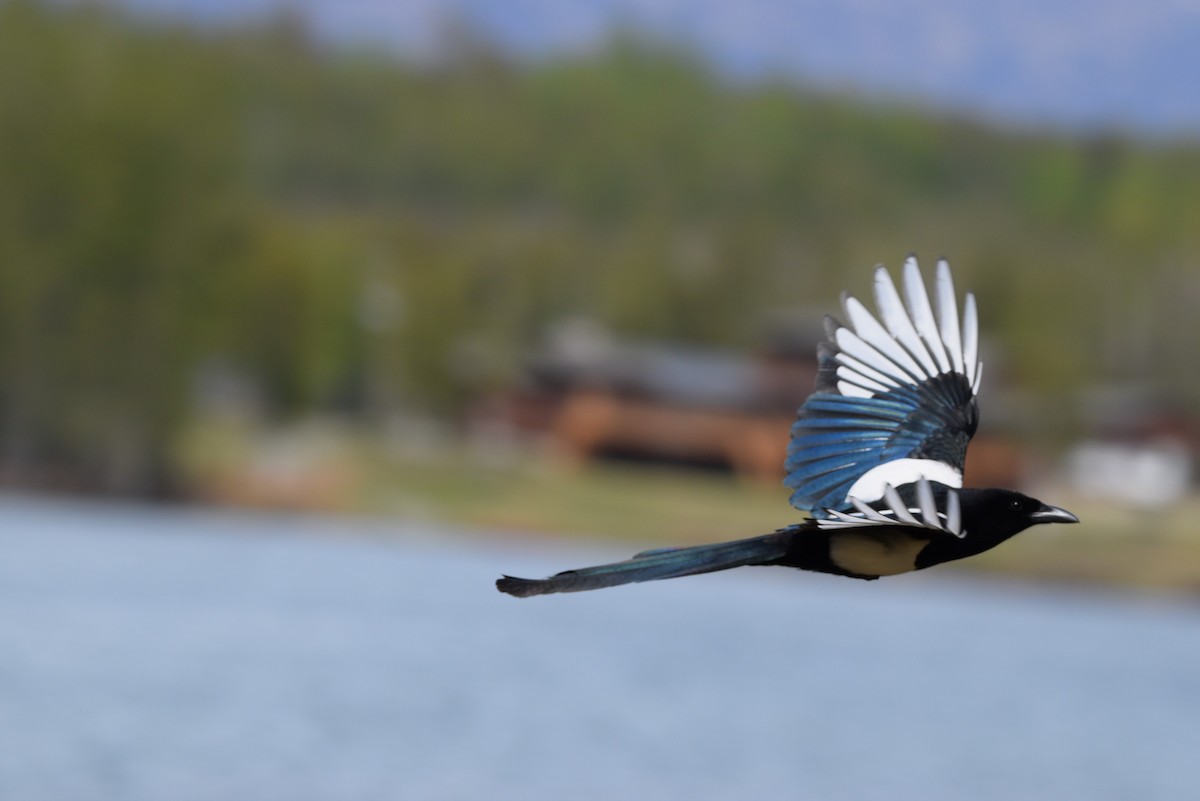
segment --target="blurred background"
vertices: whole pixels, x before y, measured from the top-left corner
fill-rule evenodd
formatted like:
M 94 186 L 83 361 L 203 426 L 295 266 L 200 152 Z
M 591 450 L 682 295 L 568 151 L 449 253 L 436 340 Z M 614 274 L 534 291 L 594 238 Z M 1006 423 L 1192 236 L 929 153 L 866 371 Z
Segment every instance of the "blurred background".
M 21 799 L 728 798 L 1194 798 L 1200 775 L 1186 746 L 1200 708 L 1200 507 L 1194 463 L 1200 454 L 1200 103 L 1200 6 L 1190 2 L 899 2 L 420 0 L 405 3 L 0 0 L 0 636 L 1 798 Z M 981 429 L 971 449 L 967 482 L 1020 487 L 1079 513 L 1085 525 L 1031 533 L 970 562 L 877 584 L 747 571 L 585 596 L 514 602 L 490 586 L 500 572 L 538 575 L 647 547 L 751 536 L 797 520 L 780 483 L 789 422 L 812 386 L 821 321 L 844 289 L 867 298 L 874 264 L 899 267 L 907 253 L 951 260 L 959 288 L 980 297 L 984 374 Z

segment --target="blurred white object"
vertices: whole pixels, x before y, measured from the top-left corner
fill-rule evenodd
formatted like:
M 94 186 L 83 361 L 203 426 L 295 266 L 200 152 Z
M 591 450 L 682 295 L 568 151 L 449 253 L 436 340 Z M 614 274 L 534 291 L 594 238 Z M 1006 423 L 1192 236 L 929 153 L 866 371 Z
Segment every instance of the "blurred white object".
M 1137 506 L 1152 506 L 1179 501 L 1188 491 L 1192 476 L 1192 461 L 1185 445 L 1176 439 L 1160 439 L 1151 441 L 1131 443 L 1091 440 L 1074 447 L 1068 456 L 1067 473 L 1074 487 L 1081 492 Z

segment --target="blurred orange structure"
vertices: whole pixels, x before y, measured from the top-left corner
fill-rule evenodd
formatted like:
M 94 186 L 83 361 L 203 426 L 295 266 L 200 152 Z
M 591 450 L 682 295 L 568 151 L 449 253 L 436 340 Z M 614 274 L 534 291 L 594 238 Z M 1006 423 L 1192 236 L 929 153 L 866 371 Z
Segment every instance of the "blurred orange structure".
M 755 354 L 747 355 L 644 342 L 616 343 L 595 329 L 551 338 L 549 346 L 532 357 L 521 386 L 480 406 L 480 416 L 526 433 L 545 437 L 554 453 L 572 464 L 611 457 L 719 468 L 766 483 L 781 481 L 790 431 L 799 405 L 811 393 L 817 372 L 816 345 L 822 335 L 819 321 L 807 320 L 789 329 L 775 331 Z M 973 442 L 965 480 L 974 485 L 1018 486 L 1025 468 L 1020 449 L 1006 438 L 983 434 Z
M 570 458 L 581 460 L 612 453 L 642 455 L 692 463 L 726 465 L 735 472 L 768 481 L 780 480 L 792 417 L 779 414 L 732 410 L 681 408 L 652 401 L 624 398 L 614 392 L 586 391 L 572 392 L 564 400 L 551 428 L 557 444 Z

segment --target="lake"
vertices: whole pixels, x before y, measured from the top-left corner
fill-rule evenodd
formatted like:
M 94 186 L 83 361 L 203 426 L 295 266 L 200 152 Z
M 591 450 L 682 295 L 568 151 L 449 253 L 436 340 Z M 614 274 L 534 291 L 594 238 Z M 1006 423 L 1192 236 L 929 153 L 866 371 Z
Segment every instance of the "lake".
M 498 533 L 466 533 L 389 521 L 222 512 L 0 496 L 0 799 L 7 801 L 278 801 L 596 799 L 805 799 L 861 801 L 1180 800 L 1200 798 L 1200 605 L 972 578 L 945 570 L 869 583 L 778 569 L 756 569 L 573 595 L 518 600 L 497 594 L 491 583 L 502 572 L 534 576 L 628 554 L 633 548 L 558 546 Z

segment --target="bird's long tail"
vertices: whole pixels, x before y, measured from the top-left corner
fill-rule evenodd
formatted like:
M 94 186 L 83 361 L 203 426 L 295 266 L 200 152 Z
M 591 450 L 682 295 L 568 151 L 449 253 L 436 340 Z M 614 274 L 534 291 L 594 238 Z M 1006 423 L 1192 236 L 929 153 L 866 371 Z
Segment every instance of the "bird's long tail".
M 496 582 L 497 589 L 510 595 L 522 597 L 545 594 L 591 590 L 631 583 L 679 577 L 723 570 L 741 566 L 768 564 L 785 556 L 791 537 L 791 530 L 785 529 L 774 533 L 747 539 L 700 546 L 661 549 L 643 552 L 626 561 L 565 571 L 545 579 L 528 579 L 505 576 Z

